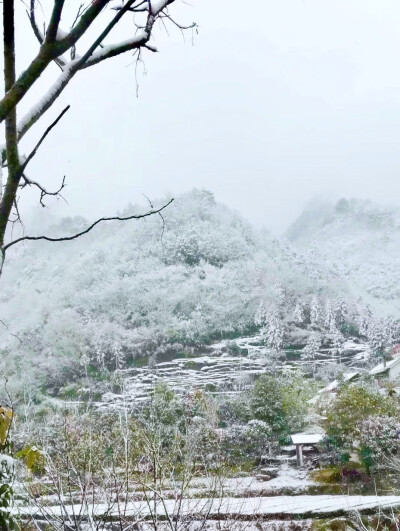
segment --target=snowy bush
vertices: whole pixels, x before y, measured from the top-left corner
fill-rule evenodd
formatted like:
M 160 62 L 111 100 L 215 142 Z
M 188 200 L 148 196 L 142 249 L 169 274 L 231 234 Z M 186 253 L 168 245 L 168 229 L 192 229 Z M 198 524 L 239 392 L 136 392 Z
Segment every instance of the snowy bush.
M 327 418 L 327 432 L 331 443 L 345 456 L 349 456 L 354 449 L 360 449 L 364 434 L 364 430 L 367 429 L 365 441 L 371 442 L 374 433 L 378 436 L 381 429 L 382 437 L 385 432 L 380 421 L 376 421 L 376 426 L 371 419 L 391 419 L 388 425 L 395 427 L 400 419 L 400 406 L 394 398 L 382 395 L 375 387 L 364 385 L 347 385 L 342 388 L 328 411 Z M 380 445 L 378 441 L 376 448 Z M 388 433 L 392 433 L 390 428 Z M 372 449 L 374 452 L 375 445 Z
M 251 411 L 255 419 L 264 423 L 268 426 L 271 438 L 278 438 L 303 428 L 306 422 L 307 408 L 307 400 L 311 398 L 316 392 L 316 387 L 314 383 L 306 379 L 299 373 L 285 374 L 277 376 L 271 375 L 264 375 L 259 378 L 250 394 Z
M 400 420 L 389 416 L 371 416 L 363 421 L 361 425 L 361 433 L 360 437 L 361 453 L 364 461 L 368 467 L 374 464 L 378 464 L 380 458 L 396 453 L 400 447 Z

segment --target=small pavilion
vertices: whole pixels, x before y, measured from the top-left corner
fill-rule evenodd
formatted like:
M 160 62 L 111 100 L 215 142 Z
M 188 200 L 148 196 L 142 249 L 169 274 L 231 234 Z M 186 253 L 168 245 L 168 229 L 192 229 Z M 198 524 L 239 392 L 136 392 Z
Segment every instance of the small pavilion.
M 304 433 L 297 433 L 291 435 L 292 442 L 296 447 L 296 452 L 297 462 L 299 466 L 303 466 L 303 445 L 315 445 L 319 443 L 324 437 L 324 435 L 319 433 L 314 434 Z

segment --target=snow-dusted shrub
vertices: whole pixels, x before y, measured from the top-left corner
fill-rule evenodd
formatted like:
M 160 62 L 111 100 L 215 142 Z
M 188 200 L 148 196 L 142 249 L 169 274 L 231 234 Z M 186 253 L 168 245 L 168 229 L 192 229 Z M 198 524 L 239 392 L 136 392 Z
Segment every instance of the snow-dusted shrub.
M 312 381 L 305 378 L 299 373 L 289 373 L 281 375 L 264 375 L 260 377 L 251 393 L 251 407 L 254 418 L 265 422 L 269 427 L 272 438 L 278 438 L 303 428 L 306 422 L 307 408 L 307 400 L 311 398 L 316 392 L 316 386 Z
M 271 443 L 271 429 L 265 422 L 254 419 L 247 424 L 233 424 L 223 431 L 223 435 L 221 443 L 221 452 L 225 462 L 230 465 L 235 465 L 240 466 L 249 461 L 257 461 L 261 456 L 265 454 Z
M 280 376 L 282 402 L 287 428 L 290 433 L 300 431 L 305 428 L 308 420 L 308 402 L 316 393 L 318 389 L 318 384 L 313 380 L 305 378 L 300 372 L 288 372 Z
M 354 449 L 360 449 L 361 442 L 364 435 L 364 429 L 368 428 L 368 440 L 371 441 L 373 431 L 379 432 L 379 423 L 374 428 L 370 418 L 391 418 L 390 422 L 394 427 L 400 419 L 400 406 L 394 398 L 382 395 L 375 387 L 362 384 L 357 385 L 349 385 L 345 386 L 340 390 L 336 399 L 332 404 L 327 415 L 327 431 L 330 441 L 342 454 L 344 458 L 348 457 Z
M 283 401 L 280 382 L 279 378 L 272 375 L 262 375 L 257 381 L 251 394 L 251 408 L 255 419 L 263 421 L 270 427 L 271 435 L 278 437 L 287 431 Z
M 371 416 L 363 421 L 361 425 L 361 434 L 360 438 L 361 454 L 365 463 L 368 467 L 374 464 L 378 464 L 380 458 L 396 453 L 400 447 L 400 420 L 396 418 L 387 416 Z

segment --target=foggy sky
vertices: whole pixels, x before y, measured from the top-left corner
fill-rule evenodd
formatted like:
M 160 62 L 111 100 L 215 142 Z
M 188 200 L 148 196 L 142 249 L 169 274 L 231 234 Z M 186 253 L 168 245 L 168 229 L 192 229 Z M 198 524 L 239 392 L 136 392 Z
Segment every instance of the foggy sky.
M 137 72 L 140 95 L 136 97 L 135 65 L 127 55 L 101 64 L 79 74 L 45 118 L 26 137 L 22 147 L 28 152 L 45 128 L 68 102 L 73 106 L 31 165 L 31 176 L 53 187 L 66 175 L 68 184 L 64 194 L 69 203 L 53 202 L 52 210 L 63 215 L 79 214 L 89 217 L 114 214 L 129 203 L 142 202 L 144 193 L 153 199 L 167 193 L 174 195 L 197 187 L 212 190 L 217 199 L 234 208 L 258 226 L 265 226 L 277 233 L 283 231 L 314 196 L 359 197 L 400 205 L 400 70 L 397 63 L 400 46 L 400 2 L 393 0 L 268 0 L 247 3 L 237 0 L 191 0 L 191 4 L 179 8 L 181 23 L 197 21 L 200 27 L 192 45 L 189 34 L 184 43 L 179 32 L 157 32 L 158 54 L 145 53 L 146 75 L 141 67 Z M 24 46 L 34 50 L 36 45 L 32 37 L 19 29 L 19 69 L 25 66 L 30 56 L 25 54 Z M 25 109 L 38 98 L 51 76 L 46 76 L 24 102 Z M 32 193 L 24 203 L 39 209 Z

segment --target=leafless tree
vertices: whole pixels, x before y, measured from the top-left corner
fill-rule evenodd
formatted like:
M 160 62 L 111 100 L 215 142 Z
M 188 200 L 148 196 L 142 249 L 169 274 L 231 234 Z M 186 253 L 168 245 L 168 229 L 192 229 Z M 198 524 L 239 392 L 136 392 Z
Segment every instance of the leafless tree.
M 25 6 L 31 28 L 38 42 L 38 50 L 24 71 L 17 78 L 16 71 L 16 49 L 15 45 L 16 9 L 15 0 L 4 0 L 3 8 L 4 81 L 5 93 L 0 102 L 0 120 L 5 126 L 5 144 L 1 149 L 1 168 L 7 175 L 4 183 L 0 182 L 0 229 L 1 271 L 7 249 L 19 242 L 26 240 L 64 241 L 74 239 L 88 232 L 102 221 L 136 219 L 160 213 L 169 203 L 139 215 L 125 217 L 101 218 L 80 233 L 59 238 L 44 236 L 23 236 L 14 240 L 8 237 L 7 227 L 21 221 L 18 206 L 19 194 L 26 186 L 38 189 L 40 203 L 44 205 L 45 196 L 59 196 L 65 185 L 65 179 L 51 191 L 27 174 L 29 164 L 47 136 L 68 110 L 69 105 L 59 114 L 57 119 L 43 132 L 27 157 L 22 157 L 19 151 L 19 142 L 26 133 L 39 122 L 46 112 L 52 106 L 69 83 L 83 70 L 92 67 L 121 54 L 132 52 L 139 61 L 143 50 L 158 51 L 150 42 L 157 25 L 173 24 L 183 31 L 196 26 L 181 26 L 173 17 L 171 10 L 177 0 L 126 0 L 117 6 L 114 0 L 92 0 L 80 5 L 68 32 L 61 29 L 62 18 L 66 11 L 72 9 L 72 0 L 42 0 L 42 4 L 36 0 L 20 0 L 18 7 Z M 18 118 L 19 104 L 52 63 L 56 63 L 61 71 L 59 77 L 24 117 Z M 108 42 L 109 35 L 128 16 L 133 17 L 133 34 L 124 40 L 113 44 Z M 43 19 L 45 8 L 50 8 L 48 20 L 38 23 L 39 14 Z

